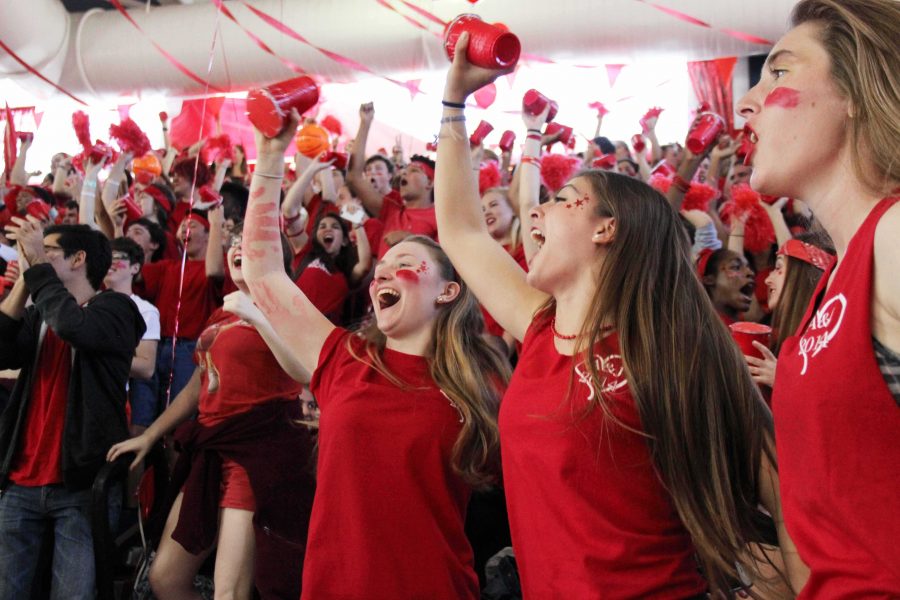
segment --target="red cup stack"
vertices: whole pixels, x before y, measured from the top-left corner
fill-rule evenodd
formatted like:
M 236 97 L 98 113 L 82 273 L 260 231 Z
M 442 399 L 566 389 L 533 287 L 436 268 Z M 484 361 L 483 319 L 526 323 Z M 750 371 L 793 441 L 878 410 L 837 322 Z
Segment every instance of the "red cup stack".
M 261 88 L 251 90 L 247 97 L 247 115 L 252 124 L 267 137 L 274 137 L 283 129 L 292 108 L 296 108 L 300 114 L 313 107 L 318 101 L 319 90 L 316 84 L 310 77 L 302 76 L 296 78 L 280 82 Z

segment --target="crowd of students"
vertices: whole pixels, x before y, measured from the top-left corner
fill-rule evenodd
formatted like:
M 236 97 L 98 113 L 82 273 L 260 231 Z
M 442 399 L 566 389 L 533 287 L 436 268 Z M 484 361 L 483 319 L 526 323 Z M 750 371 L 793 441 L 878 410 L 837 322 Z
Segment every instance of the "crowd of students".
M 477 598 L 482 594 L 468 509 L 483 489 L 503 490 L 522 598 L 899 597 L 900 587 L 898 486 L 900 414 L 900 283 L 891 268 L 900 264 L 900 66 L 894 44 L 900 35 L 900 5 L 894 0 L 801 0 L 793 10 L 793 27 L 770 52 L 759 81 L 736 105 L 747 126 L 695 153 L 677 143 L 659 146 L 650 114 L 630 146 L 598 135 L 577 157 L 545 152 L 561 135 L 544 130 L 550 108 L 522 114 L 524 137 L 518 162 L 469 142 L 465 99 L 504 73 L 467 62 L 468 33 L 459 38 L 444 90 L 440 130 L 433 156 L 365 154 L 375 106 L 363 103 L 346 173 L 326 153 L 284 164 L 302 117 L 294 110 L 275 138 L 255 132 L 257 159 L 251 174 L 239 146 L 229 159 L 210 160 L 201 147 L 165 153 L 159 175 L 139 178 L 127 152 L 114 161 L 101 188 L 103 164 L 57 154 L 45 185 L 30 185 L 23 166 L 30 140 L 24 139 L 4 193 L 0 368 L 21 369 L 0 407 L 0 598 L 28 597 L 44 532 L 52 528 L 54 597 L 91 598 L 95 579 L 87 511 L 91 481 L 104 462 L 127 456 L 135 470 L 162 439 L 177 449 L 168 514 L 148 580 L 158 598 L 195 598 L 194 577 L 213 550 L 216 597 L 311 598 Z M 728 327 L 749 321 L 771 325 L 770 340 L 741 350 Z

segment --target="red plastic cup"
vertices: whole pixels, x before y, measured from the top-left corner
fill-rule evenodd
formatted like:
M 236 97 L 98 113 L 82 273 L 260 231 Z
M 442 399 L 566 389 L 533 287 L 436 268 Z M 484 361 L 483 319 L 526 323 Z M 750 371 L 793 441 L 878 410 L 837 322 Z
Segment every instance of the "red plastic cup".
M 763 358 L 762 353 L 751 342 L 757 341 L 766 346 L 768 346 L 772 329 L 770 326 L 752 322 L 738 322 L 730 325 L 731 334 L 744 355 L 759 358 Z
M 631 138 L 632 146 L 635 152 L 639 153 L 643 152 L 646 148 L 646 144 L 641 134 L 636 134 Z
M 346 153 L 336 152 L 332 151 L 327 153 L 323 160 L 323 163 L 334 159 L 333 167 L 339 170 L 344 170 L 347 166 L 348 160 L 348 156 Z
M 499 148 L 504 152 L 510 152 L 512 149 L 515 142 L 516 136 L 514 132 L 510 130 L 506 130 L 502 135 L 499 144 Z
M 283 129 L 291 109 L 296 108 L 300 114 L 307 111 L 318 102 L 319 90 L 315 82 L 307 76 L 302 76 L 296 78 L 280 82 L 261 88 L 250 90 L 247 97 L 247 115 L 252 124 L 267 137 L 274 137 Z
M 562 133 L 558 141 L 559 141 L 565 145 L 568 145 L 573 135 L 573 128 L 557 123 L 549 123 L 545 129 L 545 135 L 553 135 L 561 131 Z
M 615 154 L 603 154 L 592 162 L 592 168 L 607 169 L 605 170 L 614 169 L 616 166 L 617 162 Z
M 558 104 L 554 101 L 548 98 L 540 92 L 534 89 L 529 89 L 523 97 L 523 111 L 533 116 L 539 115 L 546 107 L 549 102 L 551 108 L 547 116 L 547 122 L 552 122 L 558 111 Z
M 658 174 L 662 176 L 671 178 L 677 173 L 677 169 L 672 165 L 665 160 L 662 160 L 652 169 L 651 174 Z
M 16 135 L 21 142 L 25 143 L 33 141 L 34 136 L 34 132 L 17 132 Z
M 470 136 L 470 144 L 473 146 L 477 146 L 481 144 L 486 136 L 493 130 L 493 126 L 486 121 L 482 120 L 474 131 Z
M 125 196 L 123 199 L 126 209 L 126 222 L 131 222 L 141 218 L 143 216 L 143 212 L 141 208 L 131 196 Z
M 491 69 L 504 69 L 514 66 L 520 57 L 521 45 L 519 39 L 504 27 L 484 22 L 478 15 L 470 14 L 463 14 L 458 16 L 446 26 L 444 33 L 444 48 L 448 57 L 452 62 L 457 42 L 463 32 L 469 32 L 469 40 L 466 55 L 468 62 L 480 67 Z
M 701 114 L 697 121 L 689 133 L 686 142 L 686 146 L 693 154 L 698 155 L 706 151 L 722 132 L 725 126 L 725 122 L 723 118 L 715 113 L 706 112 Z

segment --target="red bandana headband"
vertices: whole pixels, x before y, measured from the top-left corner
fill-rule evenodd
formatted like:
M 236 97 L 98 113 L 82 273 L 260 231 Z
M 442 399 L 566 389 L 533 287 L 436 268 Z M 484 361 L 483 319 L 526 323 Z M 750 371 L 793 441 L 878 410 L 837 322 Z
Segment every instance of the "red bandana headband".
M 707 266 L 710 259 L 714 251 L 708 248 L 703 248 L 700 252 L 698 256 L 697 264 L 697 268 L 698 276 L 702 279 L 704 277 Z
M 823 271 L 827 271 L 835 262 L 835 257 L 821 249 L 815 246 L 797 239 L 789 239 L 779 250 L 777 254 L 792 257 L 812 265 Z
M 415 166 L 421 170 L 429 179 L 433 183 L 435 174 L 434 170 L 431 166 L 426 163 L 419 161 L 411 161 L 409 166 Z

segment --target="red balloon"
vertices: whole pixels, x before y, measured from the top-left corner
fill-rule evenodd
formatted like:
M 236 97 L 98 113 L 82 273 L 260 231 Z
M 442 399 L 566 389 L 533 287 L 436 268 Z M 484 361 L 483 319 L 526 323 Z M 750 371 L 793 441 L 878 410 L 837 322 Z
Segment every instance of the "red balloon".
M 497 93 L 496 87 L 494 83 L 490 83 L 474 93 L 476 103 L 480 108 L 485 109 L 491 106 L 495 101 Z

